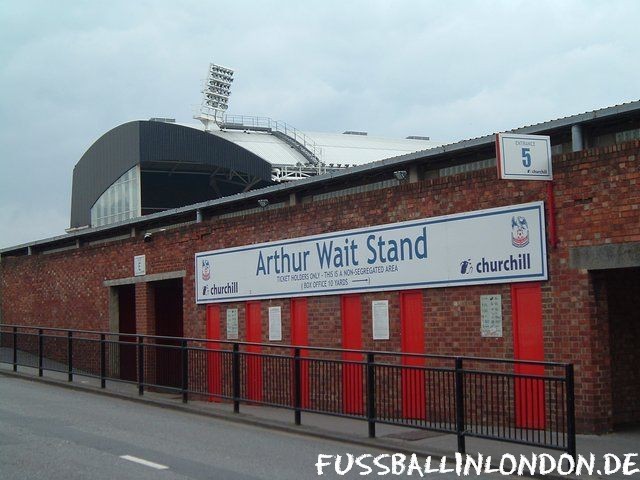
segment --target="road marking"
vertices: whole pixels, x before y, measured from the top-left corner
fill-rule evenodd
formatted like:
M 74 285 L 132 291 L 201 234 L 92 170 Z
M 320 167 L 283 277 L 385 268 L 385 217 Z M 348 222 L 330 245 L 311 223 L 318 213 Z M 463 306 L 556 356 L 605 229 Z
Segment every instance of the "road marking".
M 155 469 L 160 470 L 168 469 L 169 467 L 167 466 L 152 462 L 133 456 L 127 455 L 121 455 L 120 458 L 144 465 Z

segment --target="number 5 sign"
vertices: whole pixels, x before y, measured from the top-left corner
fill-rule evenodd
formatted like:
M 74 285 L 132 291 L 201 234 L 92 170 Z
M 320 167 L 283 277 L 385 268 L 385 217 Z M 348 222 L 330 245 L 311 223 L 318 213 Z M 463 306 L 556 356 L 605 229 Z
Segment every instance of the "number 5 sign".
M 499 178 L 506 179 L 535 180 L 552 180 L 551 144 L 549 136 L 513 134 L 509 133 L 499 133 L 496 137 L 496 154 Z

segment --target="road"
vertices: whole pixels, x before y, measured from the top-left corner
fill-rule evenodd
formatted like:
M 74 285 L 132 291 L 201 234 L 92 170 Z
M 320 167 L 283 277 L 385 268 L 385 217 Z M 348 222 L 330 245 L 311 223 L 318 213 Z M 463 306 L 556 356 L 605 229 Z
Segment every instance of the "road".
M 361 455 L 366 453 L 375 456 L 382 453 L 341 443 L 266 429 L 158 407 L 6 376 L 0 376 L 0 480 L 57 479 L 220 479 L 224 480 L 265 479 L 364 478 L 357 473 L 364 471 L 355 467 L 346 475 L 338 477 L 332 465 L 324 468 L 324 475 L 318 477 L 315 464 L 319 454 Z M 459 478 L 452 474 L 435 474 L 436 479 Z M 365 478 L 378 478 L 379 468 Z M 410 478 L 420 478 L 414 471 Z M 393 478 L 403 478 L 397 475 L 387 475 Z M 387 458 L 383 463 L 392 464 Z

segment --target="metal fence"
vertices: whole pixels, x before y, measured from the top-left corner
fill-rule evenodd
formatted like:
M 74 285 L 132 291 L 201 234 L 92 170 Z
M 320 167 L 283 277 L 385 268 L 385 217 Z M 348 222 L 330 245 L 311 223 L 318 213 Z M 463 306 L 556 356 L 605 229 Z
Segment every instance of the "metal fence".
M 361 419 L 368 422 L 369 437 L 374 437 L 377 423 L 405 426 L 457 435 L 459 452 L 465 453 L 465 438 L 473 437 L 503 441 L 563 451 L 575 456 L 575 424 L 573 364 L 351 350 L 128 334 L 9 325 L 0 325 L 0 363 L 35 368 L 42 377 L 44 371 L 62 372 L 72 382 L 75 375 L 97 378 L 104 389 L 107 380 L 136 384 L 140 395 L 147 389 L 180 393 L 184 403 L 190 399 L 232 402 L 236 413 L 242 403 L 293 409 L 295 424 L 301 424 L 301 413 L 307 412 Z

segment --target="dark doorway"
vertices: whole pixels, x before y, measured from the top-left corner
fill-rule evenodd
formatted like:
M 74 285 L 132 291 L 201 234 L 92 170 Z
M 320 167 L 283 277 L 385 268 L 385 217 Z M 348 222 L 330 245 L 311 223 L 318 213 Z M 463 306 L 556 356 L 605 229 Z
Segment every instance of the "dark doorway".
M 124 343 L 119 344 L 119 378 L 123 380 L 133 381 L 137 381 L 136 356 L 136 337 L 131 335 L 136 335 L 135 285 L 131 284 L 117 287 L 118 309 L 118 323 L 119 341 Z
M 165 337 L 183 337 L 183 292 L 182 279 L 152 282 L 154 300 L 155 320 L 155 335 Z M 182 387 L 182 359 L 180 347 L 180 340 L 166 339 L 158 339 L 155 357 L 156 371 L 156 384 L 166 386 L 178 388 Z
M 616 427 L 640 423 L 640 268 L 631 268 L 627 269 L 618 269 L 599 272 L 599 276 L 606 289 L 607 307 L 609 321 L 613 403 L 613 423 Z

